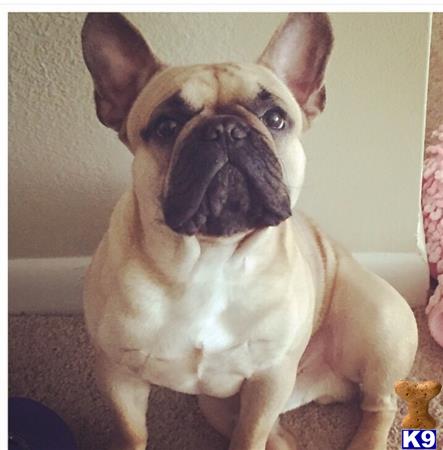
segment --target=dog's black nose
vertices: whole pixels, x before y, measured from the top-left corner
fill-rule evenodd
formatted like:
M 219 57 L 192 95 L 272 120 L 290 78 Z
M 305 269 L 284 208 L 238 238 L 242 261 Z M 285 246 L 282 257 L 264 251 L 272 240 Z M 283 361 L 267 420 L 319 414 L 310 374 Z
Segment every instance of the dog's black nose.
M 206 120 L 201 129 L 201 138 L 206 141 L 218 141 L 224 138 L 237 141 L 244 139 L 249 135 L 249 126 L 240 118 L 235 116 L 225 115 L 221 115 L 219 116 L 213 117 Z

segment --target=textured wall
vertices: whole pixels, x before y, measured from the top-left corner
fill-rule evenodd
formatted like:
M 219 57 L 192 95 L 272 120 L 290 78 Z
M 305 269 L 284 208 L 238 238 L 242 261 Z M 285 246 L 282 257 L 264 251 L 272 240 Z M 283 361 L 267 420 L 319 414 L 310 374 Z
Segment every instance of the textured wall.
M 432 35 L 430 59 L 427 111 L 426 136 L 428 142 L 433 130 L 443 123 L 443 13 L 434 13 L 432 21 Z
M 333 14 L 336 44 L 328 75 L 328 109 L 305 138 L 309 167 L 306 188 L 301 199 L 301 206 L 332 234 L 354 250 L 410 251 L 415 249 L 415 237 L 417 225 L 428 39 L 429 14 Z M 113 132 L 102 127 L 95 117 L 89 76 L 82 62 L 79 36 L 84 14 L 22 14 L 9 15 L 10 82 L 9 141 L 9 211 L 10 257 L 86 255 L 92 253 L 105 229 L 113 204 L 129 182 L 130 155 L 118 141 Z M 248 61 L 255 59 L 284 15 L 280 14 L 131 14 L 126 15 L 134 21 L 165 61 L 177 64 L 231 60 Z

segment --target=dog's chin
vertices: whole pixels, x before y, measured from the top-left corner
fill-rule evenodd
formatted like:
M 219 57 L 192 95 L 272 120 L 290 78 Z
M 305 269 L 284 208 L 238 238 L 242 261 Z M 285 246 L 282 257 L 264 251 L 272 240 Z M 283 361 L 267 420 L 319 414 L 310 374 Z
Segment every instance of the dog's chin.
M 241 237 L 256 230 L 271 226 L 276 226 L 289 217 L 291 213 L 288 197 L 275 201 L 275 197 L 283 196 L 281 190 L 277 190 L 274 196 L 269 192 L 263 193 L 258 187 L 260 183 L 249 181 L 249 177 L 245 176 L 240 169 L 230 163 L 226 163 L 214 176 L 207 186 L 191 186 L 190 190 L 194 190 L 193 195 L 177 195 L 167 198 L 164 204 L 164 214 L 165 222 L 174 232 L 189 236 L 196 235 L 200 237 L 217 238 Z M 199 198 L 199 202 L 193 202 L 188 199 Z M 195 190 L 200 190 L 200 195 L 195 195 Z M 269 197 L 274 198 L 274 201 L 269 201 Z

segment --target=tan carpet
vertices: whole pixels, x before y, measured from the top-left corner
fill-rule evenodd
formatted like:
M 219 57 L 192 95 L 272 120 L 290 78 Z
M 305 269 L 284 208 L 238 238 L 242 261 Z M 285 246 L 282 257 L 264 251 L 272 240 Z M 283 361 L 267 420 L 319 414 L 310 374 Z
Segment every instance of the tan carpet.
M 11 316 L 9 322 L 10 373 L 9 384 L 10 395 L 27 396 L 40 401 L 57 411 L 66 421 L 75 433 L 82 450 L 105 450 L 105 443 L 110 427 L 109 416 L 95 387 L 91 371 L 92 354 L 81 316 Z M 227 442 L 207 425 L 198 410 L 195 399 L 191 396 L 182 395 L 163 389 L 155 389 L 152 393 L 148 418 L 150 425 L 149 450 L 218 450 L 227 449 Z M 312 450 L 340 450 L 345 448 L 358 424 L 359 414 L 358 404 L 337 404 L 325 406 L 310 404 L 286 415 L 284 419 L 292 428 L 300 443 L 299 449 Z M 443 349 L 437 346 L 430 337 L 425 324 L 423 310 L 416 311 L 420 329 L 420 348 L 411 378 L 443 380 Z M 431 410 L 440 423 L 440 442 L 438 448 L 443 447 L 443 393 L 433 402 Z M 389 450 L 398 450 L 401 446 L 399 442 L 399 422 L 406 409 L 402 405 L 389 438 Z

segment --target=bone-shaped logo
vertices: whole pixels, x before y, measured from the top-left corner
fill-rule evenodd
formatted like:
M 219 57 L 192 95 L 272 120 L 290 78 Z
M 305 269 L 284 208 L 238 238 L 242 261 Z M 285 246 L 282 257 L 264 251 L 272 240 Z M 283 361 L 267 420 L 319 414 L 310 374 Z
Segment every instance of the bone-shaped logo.
M 440 383 L 436 381 L 414 382 L 412 381 L 402 380 L 395 383 L 395 391 L 400 398 L 406 401 L 408 409 L 408 413 L 404 418 L 402 422 L 402 428 L 421 429 L 434 429 L 436 426 L 436 421 L 430 414 L 428 410 L 429 402 L 438 395 L 442 387 Z

